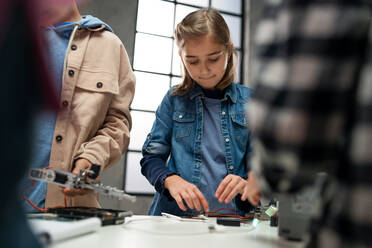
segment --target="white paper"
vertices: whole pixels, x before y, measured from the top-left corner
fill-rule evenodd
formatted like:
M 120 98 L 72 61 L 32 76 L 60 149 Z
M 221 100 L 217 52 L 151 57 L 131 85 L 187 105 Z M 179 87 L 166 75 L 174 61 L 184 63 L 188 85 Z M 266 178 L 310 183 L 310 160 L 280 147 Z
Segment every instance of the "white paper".
M 101 226 L 101 221 L 98 217 L 93 217 L 88 219 L 69 221 L 64 221 L 41 219 L 29 219 L 30 226 L 36 236 L 40 237 L 45 241 L 53 243 L 54 242 L 74 237 L 91 232 L 98 230 Z

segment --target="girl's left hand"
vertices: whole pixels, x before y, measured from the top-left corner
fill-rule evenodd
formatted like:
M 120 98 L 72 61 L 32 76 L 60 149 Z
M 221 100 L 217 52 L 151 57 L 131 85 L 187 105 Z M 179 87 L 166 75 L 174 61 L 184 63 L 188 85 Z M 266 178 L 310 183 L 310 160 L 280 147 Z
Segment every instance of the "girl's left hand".
M 241 200 L 244 201 L 248 199 L 252 205 L 257 206 L 261 198 L 261 193 L 258 186 L 254 173 L 250 171 L 247 179 L 244 179 L 239 176 L 231 174 L 227 175 L 224 179 L 220 184 L 216 192 L 215 196 L 218 198 L 219 202 L 229 203 L 238 193 L 242 194 Z
M 231 174 L 229 174 L 223 179 L 218 188 L 216 191 L 215 196 L 218 198 L 219 202 L 225 202 L 226 204 L 230 202 L 237 194 L 243 192 L 248 183 L 247 182 L 246 180 L 239 176 Z

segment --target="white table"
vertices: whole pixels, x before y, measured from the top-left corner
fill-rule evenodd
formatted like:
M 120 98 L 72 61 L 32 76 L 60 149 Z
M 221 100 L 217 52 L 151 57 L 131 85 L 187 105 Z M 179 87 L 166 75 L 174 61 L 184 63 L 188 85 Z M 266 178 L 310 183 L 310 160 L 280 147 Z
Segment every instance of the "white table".
M 278 247 L 303 247 L 306 245 L 302 242 L 289 241 L 279 237 L 277 233 L 279 229 L 270 226 L 268 221 L 261 221 L 254 230 L 253 226 L 237 227 L 231 227 L 217 226 L 216 232 L 209 232 L 207 224 L 198 222 L 187 222 L 170 219 L 164 217 L 144 216 L 133 216 L 126 219 L 126 223 L 122 225 L 103 226 L 99 231 L 56 243 L 50 246 L 53 248 L 80 248 L 84 247 L 95 248 L 158 248 L 195 248 L 199 247 L 208 248 L 222 247 L 237 248 L 242 247 L 246 248 L 251 247 L 259 248 Z

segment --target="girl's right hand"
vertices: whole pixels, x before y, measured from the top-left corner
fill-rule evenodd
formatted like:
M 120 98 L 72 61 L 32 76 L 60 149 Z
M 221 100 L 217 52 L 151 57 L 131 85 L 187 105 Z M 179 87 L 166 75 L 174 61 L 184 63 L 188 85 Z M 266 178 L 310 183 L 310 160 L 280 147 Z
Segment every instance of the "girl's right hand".
M 186 208 L 183 202 L 184 199 L 190 209 L 195 209 L 200 212 L 202 206 L 205 212 L 209 212 L 209 206 L 204 196 L 200 191 L 195 185 L 188 182 L 179 176 L 177 175 L 171 175 L 164 180 L 164 187 L 169 191 L 171 195 L 176 201 L 178 205 L 181 210 L 186 211 Z

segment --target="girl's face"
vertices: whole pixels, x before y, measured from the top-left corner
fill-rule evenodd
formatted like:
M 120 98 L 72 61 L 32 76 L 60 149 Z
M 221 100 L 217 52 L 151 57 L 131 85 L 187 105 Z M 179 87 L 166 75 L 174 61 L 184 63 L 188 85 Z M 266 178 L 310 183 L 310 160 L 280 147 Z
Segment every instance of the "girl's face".
M 211 90 L 215 89 L 215 86 L 220 82 L 224 75 L 227 67 L 228 59 L 230 55 L 225 46 L 220 44 L 216 43 L 210 35 L 200 37 L 188 39 L 179 53 L 182 61 L 187 71 L 193 80 L 197 82 L 202 88 Z

